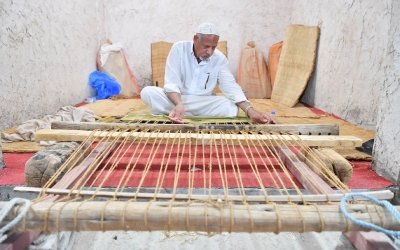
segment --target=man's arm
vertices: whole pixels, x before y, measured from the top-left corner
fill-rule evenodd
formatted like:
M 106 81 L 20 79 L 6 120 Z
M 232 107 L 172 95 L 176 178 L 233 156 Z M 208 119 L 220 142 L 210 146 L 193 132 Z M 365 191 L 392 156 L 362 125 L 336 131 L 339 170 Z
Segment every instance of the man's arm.
M 251 105 L 248 101 L 239 85 L 237 83 L 227 66 L 227 60 L 225 57 L 225 62 L 222 66 L 219 73 L 219 78 L 220 88 L 223 93 L 231 100 L 243 110 L 246 111 L 246 108 Z M 276 120 L 272 119 L 266 114 L 258 111 L 253 108 L 249 108 L 246 113 L 251 120 L 258 123 L 276 124 Z
M 169 115 L 169 119 L 173 122 L 178 123 L 184 123 L 183 120 L 183 118 L 185 113 L 185 109 L 182 102 L 181 98 L 181 94 L 176 92 L 167 92 L 167 96 L 175 106 L 175 108 L 171 111 Z
M 258 111 L 253 108 L 252 108 L 250 103 L 246 101 L 244 101 L 242 102 L 236 103 L 241 109 L 245 111 L 249 118 L 253 120 L 254 122 L 261 123 L 272 124 L 276 124 L 277 122 L 266 114 Z M 247 109 L 247 113 L 246 111 Z

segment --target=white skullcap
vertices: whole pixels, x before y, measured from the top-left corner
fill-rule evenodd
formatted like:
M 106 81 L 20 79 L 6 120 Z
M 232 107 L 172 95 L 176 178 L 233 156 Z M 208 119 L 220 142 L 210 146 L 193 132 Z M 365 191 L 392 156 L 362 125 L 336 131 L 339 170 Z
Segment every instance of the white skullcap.
M 210 23 L 203 23 L 199 25 L 196 31 L 197 34 L 210 34 L 219 36 L 219 32 L 217 28 L 216 28 L 214 24 Z

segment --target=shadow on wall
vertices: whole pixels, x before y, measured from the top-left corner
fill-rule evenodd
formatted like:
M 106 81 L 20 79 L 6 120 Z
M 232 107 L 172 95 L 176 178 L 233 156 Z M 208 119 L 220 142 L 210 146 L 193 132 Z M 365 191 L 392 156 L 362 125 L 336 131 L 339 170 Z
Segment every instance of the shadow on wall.
M 300 101 L 306 103 L 310 105 L 315 106 L 315 97 L 318 72 L 319 50 L 320 46 L 321 34 L 321 32 L 317 43 L 317 51 L 315 60 L 314 69 L 310 78 L 306 86 L 306 88 L 300 98 Z

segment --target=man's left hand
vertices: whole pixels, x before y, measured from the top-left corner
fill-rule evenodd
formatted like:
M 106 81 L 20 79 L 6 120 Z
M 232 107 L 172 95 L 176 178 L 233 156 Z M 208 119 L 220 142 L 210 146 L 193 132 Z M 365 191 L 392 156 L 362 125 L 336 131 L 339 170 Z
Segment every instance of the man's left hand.
M 249 117 L 253 120 L 252 121 L 259 123 L 270 124 L 277 124 L 277 122 L 266 114 L 258 111 L 252 108 L 248 111 L 248 113 Z

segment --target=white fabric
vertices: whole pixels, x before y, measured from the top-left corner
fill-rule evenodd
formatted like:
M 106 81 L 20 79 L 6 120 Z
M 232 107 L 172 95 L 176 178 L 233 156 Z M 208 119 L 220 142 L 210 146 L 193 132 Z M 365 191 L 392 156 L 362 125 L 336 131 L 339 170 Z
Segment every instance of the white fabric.
M 174 44 L 168 56 L 166 64 L 164 90 L 166 92 L 177 92 L 183 95 L 211 96 L 218 80 L 220 90 L 224 93 L 226 97 L 235 103 L 242 102 L 247 100 L 242 90 L 235 80 L 232 74 L 228 68 L 228 60 L 217 48 L 208 61 L 202 61 L 198 63 L 193 50 L 193 41 L 182 41 Z
M 214 24 L 210 23 L 203 23 L 199 25 L 196 31 L 196 33 L 201 34 L 210 34 L 219 36 L 219 32 L 217 28 L 216 28 Z
M 213 116 L 232 117 L 236 117 L 238 113 L 238 106 L 224 96 L 206 96 L 186 95 L 182 95 L 181 98 L 183 104 L 185 108 L 185 116 Z M 158 87 L 152 86 L 146 86 L 141 92 L 141 97 L 144 102 L 150 107 L 150 113 L 153 115 L 168 115 L 175 106 L 169 99 L 163 89 Z
M 102 68 L 104 66 L 111 51 L 121 51 L 122 49 L 122 44 L 118 42 L 117 43 L 111 44 L 105 44 L 101 46 L 100 53 L 100 60 Z
M 21 125 L 17 127 L 17 133 L 13 134 L 1 133 L 1 142 L 24 141 L 34 141 L 34 133 L 41 129 L 51 129 L 51 122 L 56 121 L 93 122 L 99 117 L 95 115 L 92 111 L 86 108 L 82 107 L 77 108 L 70 106 L 66 106 L 61 108 L 57 111 L 55 115 L 48 115 L 41 119 L 35 119 L 29 120 L 25 122 Z M 52 142 L 41 142 L 41 144 L 46 145 L 52 144 Z

